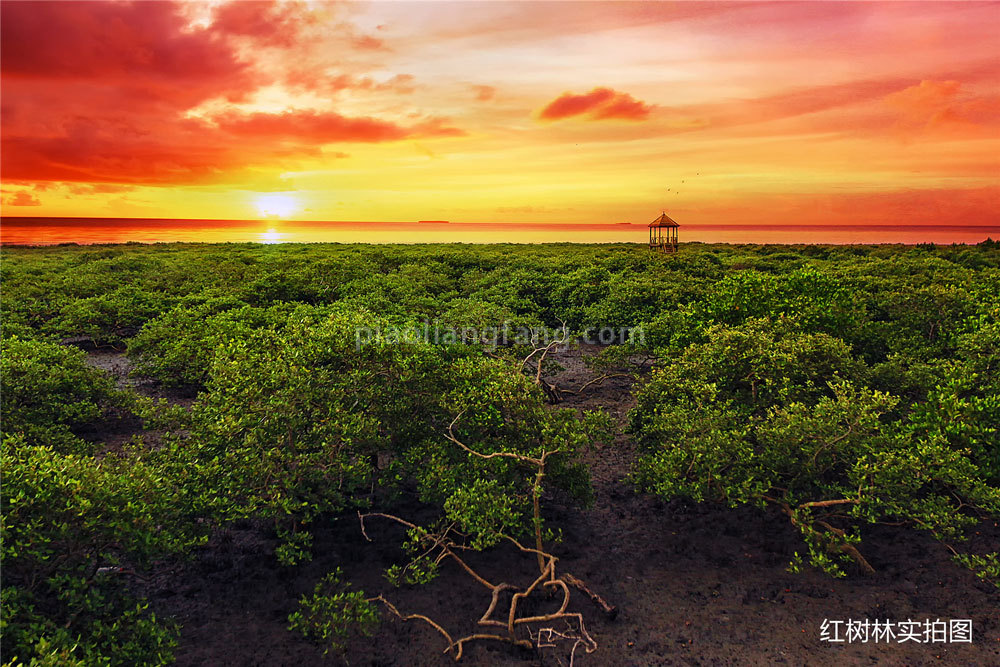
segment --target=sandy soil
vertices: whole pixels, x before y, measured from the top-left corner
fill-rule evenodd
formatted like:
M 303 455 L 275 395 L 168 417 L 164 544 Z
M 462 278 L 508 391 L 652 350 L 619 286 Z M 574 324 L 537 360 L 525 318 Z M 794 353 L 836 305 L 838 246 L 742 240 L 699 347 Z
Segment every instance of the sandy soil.
M 752 509 L 731 510 L 676 501 L 666 502 L 637 493 L 625 480 L 635 452 L 623 435 L 615 443 L 587 452 L 597 499 L 592 507 L 581 510 L 551 497 L 546 506 L 551 525 L 563 527 L 564 542 L 553 547 L 563 572 L 573 573 L 620 610 L 616 619 L 608 619 L 584 596 L 576 594 L 570 608 L 583 613 L 600 649 L 587 656 L 579 648 L 572 657 L 575 665 L 1000 665 L 1000 597 L 997 590 L 950 561 L 944 548 L 928 537 L 885 526 L 867 530 L 863 551 L 878 572 L 837 581 L 812 570 L 790 575 L 785 567 L 802 542 L 784 518 Z M 450 665 L 441 636 L 420 622 L 403 623 L 387 616 L 373 638 L 352 638 L 342 659 L 287 631 L 287 617 L 320 577 L 339 565 L 354 584 L 370 594 L 384 593 L 404 613 L 426 613 L 455 634 L 471 632 L 489 601 L 481 588 L 455 566 L 445 566 L 442 575 L 428 586 L 393 589 L 381 576 L 386 566 L 406 561 L 398 546 L 403 530 L 387 523 L 369 523 L 370 544 L 363 538 L 355 516 L 344 516 L 315 525 L 315 560 L 298 568 L 281 568 L 272 554 L 277 540 L 264 526 L 246 520 L 224 529 L 189 563 L 159 564 L 138 590 L 149 596 L 158 615 L 175 617 L 184 626 L 177 655 L 179 665 L 301 665 L 349 663 L 353 665 Z M 972 644 L 832 644 L 819 641 L 822 620 L 972 619 L 975 637 Z M 570 665 L 570 645 L 535 652 L 487 642 L 469 644 L 464 665 Z M 623 424 L 631 402 L 630 379 L 612 378 L 578 395 L 569 395 L 564 405 L 580 409 L 604 408 Z M 526 585 L 533 577 L 533 562 L 509 548 L 471 558 L 485 576 Z M 552 377 L 560 387 L 579 387 L 593 377 L 580 358 L 594 349 L 569 351 L 556 357 L 565 370 Z M 127 360 L 115 353 L 96 353 L 91 360 L 121 378 L 127 377 Z M 981 547 L 1000 544 L 1000 526 L 984 523 L 973 540 Z M 415 506 L 399 506 L 395 513 L 419 519 L 425 510 Z M 148 383 L 140 389 L 156 393 Z

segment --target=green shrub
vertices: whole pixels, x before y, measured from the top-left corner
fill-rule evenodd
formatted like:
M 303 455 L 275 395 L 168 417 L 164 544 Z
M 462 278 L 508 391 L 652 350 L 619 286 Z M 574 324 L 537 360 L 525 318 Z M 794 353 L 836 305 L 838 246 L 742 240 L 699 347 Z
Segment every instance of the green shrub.
M 378 622 L 378 615 L 372 603 L 364 597 L 363 592 L 351 590 L 350 584 L 341 582 L 342 573 L 339 568 L 329 573 L 317 584 L 311 597 L 303 596 L 300 601 L 300 610 L 289 616 L 289 629 L 298 631 L 308 638 L 314 639 L 326 646 L 325 653 L 332 649 L 338 652 L 343 652 L 343 643 L 354 630 L 370 636 L 373 628 Z
M 153 378 L 167 387 L 202 387 L 205 383 L 217 350 L 228 340 L 252 335 L 254 331 L 272 329 L 283 326 L 287 320 L 289 312 L 301 306 L 294 304 L 279 304 L 264 308 L 248 306 L 232 298 L 215 298 L 192 306 L 180 305 L 151 321 L 128 343 L 128 352 L 135 365 L 132 372 L 134 376 Z
M 86 354 L 77 349 L 37 340 L 26 340 L 14 337 L 4 341 L 3 352 L 0 358 L 0 391 L 3 397 L 3 432 L 10 434 L 21 433 L 29 444 L 43 444 L 63 453 L 87 451 L 93 447 L 74 433 L 81 428 L 93 424 L 106 415 L 109 407 L 126 403 L 125 395 L 115 389 L 114 384 L 106 374 L 86 363 Z
M 899 420 L 885 422 L 899 399 L 856 384 L 864 375 L 842 342 L 820 335 L 788 333 L 783 327 L 752 320 L 738 329 L 711 327 L 708 342 L 690 346 L 637 392 L 637 407 L 631 412 L 631 427 L 643 449 L 633 474 L 640 487 L 665 497 L 685 496 L 695 500 L 779 508 L 802 533 L 811 563 L 838 576 L 844 561 L 854 561 L 864 570 L 872 569 L 858 549 L 863 524 L 893 521 L 928 530 L 941 539 L 961 539 L 964 529 L 978 521 L 963 510 L 968 505 L 994 515 L 1000 514 L 1000 492 L 969 452 L 956 449 L 937 433 L 916 434 Z
M 99 344 L 117 345 L 133 335 L 147 322 L 169 307 L 170 299 L 161 293 L 149 291 L 133 286 L 125 286 L 101 295 L 75 300 L 65 305 L 57 316 L 45 325 L 47 330 L 62 336 L 84 336 Z
M 567 453 L 567 460 L 553 465 L 552 479 L 585 497 L 588 489 L 582 466 L 568 460 L 586 435 L 571 414 L 547 410 L 539 389 L 506 361 L 483 356 L 481 350 L 464 346 L 437 346 L 425 343 L 396 345 L 377 339 L 359 346 L 356 332 L 376 330 L 380 321 L 344 305 L 320 323 L 294 313 L 284 329 L 262 331 L 223 343 L 213 364 L 205 394 L 195 407 L 190 444 L 202 462 L 213 462 L 212 487 L 233 501 L 232 513 L 273 518 L 290 539 L 320 515 L 363 504 L 380 454 L 388 456 L 392 463 L 377 476 L 392 488 L 414 479 L 423 500 L 445 507 L 449 497 L 476 482 L 476 471 L 484 470 L 503 487 L 498 492 L 510 493 L 524 478 L 510 463 L 469 461 L 467 455 L 444 441 L 445 428 L 456 415 L 463 414 L 462 429 L 476 445 L 488 452 L 500 449 L 531 452 L 558 442 Z M 287 563 L 306 557 L 307 543 L 296 537 L 296 544 L 281 549 Z M 529 514 L 532 500 L 519 488 L 521 520 Z
M 48 446 L 27 444 L 22 436 L 7 435 L 2 441 L 2 562 L 4 574 L 4 632 L 5 654 L 43 661 L 57 655 L 89 665 L 165 664 L 170 661 L 175 632 L 170 625 L 158 622 L 145 605 L 130 598 L 123 586 L 126 575 L 118 570 L 144 567 L 154 557 L 181 552 L 202 540 L 201 527 L 187 518 L 198 510 L 188 502 L 192 496 L 171 482 L 170 465 L 158 465 L 158 459 L 144 454 L 141 448 L 128 448 L 120 455 L 109 455 L 100 459 L 59 452 Z M 177 452 L 163 452 L 160 461 Z

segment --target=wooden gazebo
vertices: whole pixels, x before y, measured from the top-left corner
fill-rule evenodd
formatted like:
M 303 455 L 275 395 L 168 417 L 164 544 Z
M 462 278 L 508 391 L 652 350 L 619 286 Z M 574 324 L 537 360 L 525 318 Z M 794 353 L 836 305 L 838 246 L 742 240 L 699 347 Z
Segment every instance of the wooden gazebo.
M 668 216 L 664 211 L 659 217 L 649 224 L 649 246 L 650 250 L 656 250 L 666 253 L 676 253 L 678 246 L 678 232 L 679 224 Z

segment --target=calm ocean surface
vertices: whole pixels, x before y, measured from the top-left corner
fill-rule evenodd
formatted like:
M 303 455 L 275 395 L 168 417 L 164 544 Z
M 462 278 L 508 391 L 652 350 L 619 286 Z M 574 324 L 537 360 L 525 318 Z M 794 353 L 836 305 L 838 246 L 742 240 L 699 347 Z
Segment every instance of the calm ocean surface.
M 252 242 L 263 243 L 306 242 L 375 243 L 529 243 L 570 242 L 585 243 L 645 243 L 649 235 L 644 224 L 473 223 L 359 222 L 314 222 L 275 220 L 195 220 L 104 218 L 28 218 L 6 217 L 0 220 L 0 243 L 7 245 L 21 244 L 46 245 L 65 243 L 94 244 L 136 242 Z M 687 224 L 680 227 L 680 240 L 711 243 L 862 244 L 895 243 L 975 244 L 989 238 L 1000 241 L 1000 225 L 983 226 L 795 225 L 739 225 Z

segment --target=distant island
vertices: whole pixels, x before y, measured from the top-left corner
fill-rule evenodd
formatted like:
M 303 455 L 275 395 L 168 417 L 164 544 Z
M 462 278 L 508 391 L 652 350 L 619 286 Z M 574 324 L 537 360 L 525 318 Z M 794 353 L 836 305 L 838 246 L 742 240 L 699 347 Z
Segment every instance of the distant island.
M 420 220 L 417 224 L 449 224 L 449 221 L 445 220 Z

